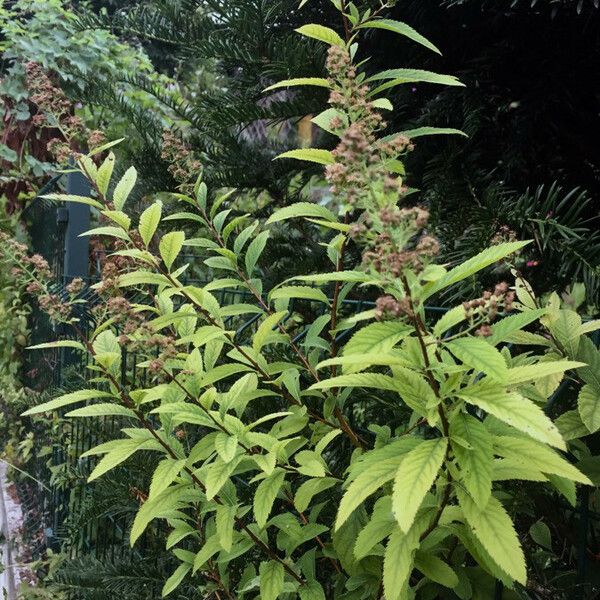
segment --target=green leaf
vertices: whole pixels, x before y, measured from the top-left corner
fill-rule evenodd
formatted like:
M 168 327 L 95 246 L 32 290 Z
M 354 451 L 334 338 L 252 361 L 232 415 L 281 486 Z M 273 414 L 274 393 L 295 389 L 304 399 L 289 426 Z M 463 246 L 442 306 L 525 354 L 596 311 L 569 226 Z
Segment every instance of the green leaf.
M 454 588 L 459 584 L 459 580 L 455 571 L 443 561 L 439 558 L 431 554 L 418 550 L 416 551 L 414 566 L 430 580 L 448 588 Z
M 578 352 L 581 336 L 582 319 L 576 312 L 569 310 L 560 310 L 556 318 L 550 320 L 548 327 L 553 335 L 566 352 L 569 358 L 576 358 Z
M 259 567 L 260 581 L 260 600 L 276 600 L 283 591 L 284 587 L 284 569 L 282 563 L 275 561 L 271 561 L 267 562 L 262 562 Z
M 386 600 L 400 600 L 406 598 L 405 592 L 408 581 L 413 568 L 414 554 L 419 545 L 420 528 L 414 526 L 406 535 L 399 527 L 392 533 L 388 542 L 385 553 L 383 571 L 383 582 Z
M 162 274 L 149 271 L 136 271 L 134 272 L 126 273 L 119 276 L 119 287 L 129 287 L 145 285 L 170 285 L 170 281 Z
M 404 131 L 391 137 L 396 137 L 396 135 L 403 135 L 411 139 L 427 136 L 436 135 L 459 135 L 464 137 L 468 137 L 467 134 L 460 130 L 452 128 L 446 128 L 427 126 L 426 126 Z
M 163 260 L 169 271 L 182 249 L 185 239 L 185 233 L 181 231 L 176 231 L 165 234 L 161 239 L 159 246 L 160 253 Z
M 261 529 L 265 526 L 275 500 L 285 480 L 285 471 L 281 469 L 276 469 L 273 473 L 262 481 L 258 486 L 254 495 L 253 505 L 255 518 L 256 522 Z
M 299 149 L 287 151 L 278 155 L 275 159 L 281 159 L 288 158 L 302 161 L 311 162 L 323 165 L 328 165 L 333 164 L 335 160 L 331 151 L 313 148 L 305 148 L 303 149 Z
M 554 475 L 580 483 L 590 485 L 590 480 L 573 465 L 564 459 L 554 451 L 544 445 L 529 439 L 510 436 L 500 436 L 495 438 L 494 444 L 496 454 L 537 469 L 542 473 Z
M 366 273 L 355 271 L 339 271 L 339 272 L 319 274 L 303 276 L 297 276 L 290 279 L 295 280 L 317 283 L 327 283 L 336 281 L 361 283 L 370 281 L 371 279 Z
M 331 123 L 334 118 L 339 118 L 344 128 L 348 127 L 348 118 L 346 114 L 334 108 L 329 108 L 310 120 L 325 131 L 333 135 L 337 135 L 331 126 Z
M 474 257 L 462 263 L 447 273 L 437 281 L 426 287 L 424 295 L 421 298 L 423 301 L 440 291 L 450 286 L 471 276 L 489 266 L 499 261 L 516 252 L 530 243 L 530 241 L 520 241 L 500 244 L 486 249 Z
M 146 442 L 146 439 L 141 442 L 137 439 L 124 439 L 119 442 L 114 448 L 104 455 L 102 459 L 98 463 L 88 478 L 88 482 L 92 482 L 125 461 L 143 446 Z
M 494 496 L 490 496 L 488 503 L 484 506 L 479 506 L 465 493 L 461 493 L 458 498 L 467 522 L 471 530 L 495 563 L 510 577 L 523 585 L 527 582 L 527 575 L 524 555 L 511 519 L 502 505 Z
M 401 530 L 407 533 L 413 525 L 417 512 L 423 500 L 437 478 L 443 464 L 448 444 L 447 438 L 423 441 L 421 444 L 404 456 L 395 478 L 392 500 L 392 510 Z
M 93 229 L 87 231 L 80 234 L 79 237 L 102 236 L 112 237 L 128 241 L 130 240 L 129 234 L 121 229 L 122 228 L 111 226 L 105 226 L 101 227 L 97 227 Z
M 225 462 L 220 458 L 213 462 L 208 469 L 205 483 L 206 487 L 206 491 L 205 492 L 207 500 L 211 500 L 217 494 L 229 479 L 236 467 L 239 460 Z
M 449 75 L 445 75 L 423 70 L 415 69 L 398 68 L 382 71 L 366 79 L 367 83 L 383 80 L 392 80 L 398 84 L 407 83 L 415 83 L 419 82 L 444 85 L 464 87 L 464 84 L 459 81 L 457 77 Z
M 503 355 L 495 348 L 482 339 L 473 337 L 459 338 L 446 344 L 447 349 L 457 358 L 466 365 L 472 368 L 477 372 L 480 371 L 500 382 L 506 382 L 508 375 L 508 369 Z
M 519 384 L 544 378 L 551 375 L 560 374 L 570 370 L 586 366 L 585 363 L 565 360 L 559 360 L 555 361 L 548 361 L 540 362 L 530 365 L 513 367 L 509 369 L 507 383 L 511 385 Z
M 361 560 L 370 554 L 374 547 L 391 534 L 398 526 L 391 509 L 391 496 L 386 496 L 379 499 L 375 504 L 372 516 L 370 520 L 361 531 L 357 538 L 354 547 L 354 554 L 357 560 Z
M 477 504 L 486 505 L 492 490 L 492 478 L 494 467 L 494 459 L 492 441 L 489 431 L 481 421 L 465 413 L 458 413 L 452 421 L 450 429 L 452 446 L 461 470 L 461 481 Z M 452 440 L 456 437 L 467 442 L 470 447 L 466 448 Z
M 389 19 L 379 19 L 377 20 L 368 21 L 357 26 L 356 29 L 366 28 L 375 29 L 382 29 L 396 33 L 408 38 L 441 55 L 440 50 L 432 43 L 408 25 L 406 23 Z
M 484 379 L 477 383 L 459 391 L 458 396 L 467 402 L 476 406 L 506 423 L 536 439 L 561 449 L 565 450 L 566 446 L 557 428 L 538 406 L 526 398 L 515 392 L 509 392 L 502 386 Z
M 97 390 L 89 389 L 85 389 L 69 393 L 29 409 L 22 414 L 22 416 L 29 416 L 52 411 L 80 402 L 93 399 L 113 397 L 113 394 Z
M 578 410 L 572 410 L 564 413 L 556 419 L 555 423 L 564 440 L 567 441 L 580 438 L 589 435 L 590 431 L 582 421 Z
M 267 224 L 271 224 L 277 222 L 293 218 L 304 217 L 313 217 L 322 219 L 333 222 L 337 222 L 335 215 L 327 208 L 318 204 L 307 202 L 299 202 L 282 208 L 278 210 L 267 220 Z
M 318 24 L 308 24 L 294 30 L 297 32 L 307 37 L 319 40 L 328 44 L 343 47 L 345 46 L 344 40 L 332 29 Z
M 236 435 L 230 435 L 227 433 L 219 432 L 215 439 L 215 449 L 223 461 L 227 463 L 232 461 L 236 454 L 238 443 L 238 439 Z
M 183 563 L 175 571 L 168 579 L 165 583 L 161 593 L 162 597 L 166 597 L 167 596 L 177 589 L 191 570 L 191 565 Z
M 343 375 L 320 381 L 312 385 L 309 389 L 329 389 L 341 387 L 356 387 L 373 388 L 383 390 L 398 391 L 398 387 L 395 382 L 391 377 L 377 373 L 361 373 L 359 374 Z
M 98 169 L 96 179 L 96 183 L 99 191 L 104 197 L 106 194 L 109 186 L 113 171 L 115 162 L 115 155 L 111 151 Z
M 384 485 L 395 477 L 402 462 L 406 455 L 401 454 L 390 458 L 379 461 L 363 471 L 351 482 L 340 503 L 338 510 L 335 527 L 336 531 L 340 528 L 350 516 L 364 501 Z
M 130 194 L 136 183 L 137 177 L 137 170 L 132 165 L 125 173 L 115 187 L 113 194 L 113 201 L 116 210 L 121 211 L 123 208 Z
M 123 212 L 119 211 L 103 210 L 102 213 L 105 216 L 110 219 L 122 228 L 123 230 L 128 231 L 131 224 L 131 220 L 128 215 Z
M 330 87 L 328 80 L 323 78 L 310 77 L 312 78 L 297 78 L 285 80 L 276 83 L 264 89 L 265 92 L 277 89 L 290 87 L 301 86 L 312 86 L 328 88 Z
M 382 322 L 372 323 L 362 328 L 352 336 L 345 346 L 343 352 L 344 356 L 363 354 L 388 354 L 398 342 L 409 334 L 412 330 L 409 326 L 399 321 L 386 321 Z M 360 369 L 357 367 L 351 369 L 347 367 L 343 369 L 343 373 L 351 373 Z
M 308 508 L 312 500 L 315 495 L 332 487 L 338 483 L 334 478 L 317 478 L 315 479 L 311 479 L 305 482 L 298 488 L 294 497 L 294 505 L 298 511 L 303 512 Z
M 547 549 L 548 550 L 552 551 L 552 539 L 550 530 L 548 526 L 542 521 L 538 521 L 532 525 L 529 530 L 529 533 L 532 539 L 539 545 Z
M 170 458 L 166 458 L 158 464 L 153 474 L 148 497 L 151 499 L 159 495 L 171 485 L 179 475 L 187 462 L 184 460 L 178 460 Z
M 215 554 L 221 550 L 221 546 L 217 535 L 214 535 L 207 539 L 203 547 L 195 556 L 192 573 L 194 573 L 203 567 L 206 562 L 212 558 Z
M 310 580 L 312 581 L 307 581 L 299 588 L 298 593 L 300 597 L 300 600 L 326 600 L 325 594 L 321 585 L 318 581 L 314 580 Z
M 71 418 L 88 417 L 119 416 L 133 418 L 137 417 L 132 410 L 118 404 L 110 403 L 100 403 L 77 409 L 66 414 L 65 417 Z
M 39 344 L 32 346 L 27 347 L 27 350 L 37 350 L 55 348 L 69 348 L 87 352 L 87 348 L 81 343 L 73 340 L 59 340 L 61 341 L 48 342 Z
M 580 333 L 583 334 L 591 333 L 600 329 L 600 318 L 599 320 L 595 320 L 589 321 L 583 324 L 580 329 Z
M 222 504 L 217 506 L 215 522 L 218 539 L 221 546 L 226 552 L 230 552 L 232 547 L 236 513 L 237 511 L 237 506 L 224 505 Z
M 102 203 L 98 201 L 88 197 L 78 196 L 79 195 L 63 194 L 54 193 L 52 194 L 47 194 L 42 196 L 42 198 L 60 202 L 70 202 L 89 205 L 100 210 L 104 209 L 105 207 Z
M 271 300 L 296 298 L 301 299 L 319 301 L 329 306 L 329 300 L 322 290 L 307 286 L 285 286 L 273 290 L 269 295 Z
M 139 232 L 145 245 L 148 246 L 157 229 L 161 219 L 162 209 L 162 203 L 156 202 L 143 211 L 140 217 L 139 224 Z
M 579 393 L 578 400 L 578 410 L 582 421 L 588 429 L 590 433 L 594 433 L 600 429 L 600 390 L 596 386 L 589 384 L 585 384 Z
M 253 240 L 248 247 L 245 258 L 246 273 L 250 277 L 252 277 L 256 264 L 266 245 L 269 235 L 269 231 L 264 231 L 257 235 Z
M 287 315 L 287 311 L 280 311 L 267 316 L 264 320 L 257 329 L 257 330 L 253 337 L 252 346 L 255 351 L 258 352 L 262 349 L 264 345 L 268 343 L 274 334 L 273 330 L 281 320 Z
M 508 316 L 503 318 L 491 327 L 492 335 L 486 338 L 487 342 L 495 345 L 508 340 L 510 336 L 524 328 L 526 326 L 536 321 L 546 313 L 547 309 L 543 308 L 541 309 L 529 310 L 524 312 Z

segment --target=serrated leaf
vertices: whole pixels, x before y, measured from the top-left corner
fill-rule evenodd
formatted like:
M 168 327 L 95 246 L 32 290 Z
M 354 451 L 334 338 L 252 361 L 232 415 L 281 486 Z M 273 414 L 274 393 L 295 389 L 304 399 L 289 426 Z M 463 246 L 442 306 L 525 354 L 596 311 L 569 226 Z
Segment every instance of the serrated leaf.
M 318 204 L 307 202 L 299 202 L 282 208 L 278 210 L 267 220 L 267 224 L 271 224 L 277 222 L 293 218 L 304 217 L 313 217 L 322 219 L 333 222 L 337 221 L 335 215 L 327 208 Z
M 237 436 L 222 432 L 219 432 L 215 439 L 215 448 L 222 460 L 226 463 L 230 462 L 235 456 L 237 450 L 238 440 Z
M 329 108 L 310 120 L 325 131 L 333 135 L 337 134 L 331 126 L 331 123 L 334 118 L 339 118 L 342 124 L 342 128 L 346 128 L 348 125 L 348 118 L 346 114 L 334 108 Z
M 503 318 L 499 321 L 491 326 L 492 335 L 486 338 L 486 341 L 494 345 L 507 341 L 511 335 L 521 330 L 526 326 L 536 321 L 548 311 L 544 309 L 529 310 L 524 312 L 508 316 Z
M 215 519 L 217 535 L 221 546 L 226 552 L 230 552 L 232 547 L 235 522 L 235 518 L 237 510 L 237 506 L 223 505 L 218 505 L 216 511 L 216 517 Z
M 383 573 L 383 583 L 386 600 L 400 600 L 406 597 L 404 594 L 413 566 L 415 552 L 419 545 L 419 538 L 422 528 L 415 525 L 406 535 L 399 527 L 392 533 L 386 547 L 384 560 Z
M 28 350 L 38 350 L 56 348 L 67 348 L 79 350 L 84 352 L 88 352 L 86 348 L 82 343 L 72 340 L 58 340 L 60 341 L 48 342 L 39 344 L 25 348 Z
M 446 344 L 447 349 L 457 358 L 476 372 L 480 371 L 500 382 L 506 382 L 508 375 L 508 370 L 505 359 L 499 351 L 482 339 L 473 337 L 459 338 Z
M 392 80 L 398 84 L 405 83 L 419 83 L 417 82 L 464 87 L 464 84 L 459 81 L 455 76 L 441 74 L 423 70 L 415 69 L 397 68 L 399 69 L 391 69 L 380 72 L 366 79 L 367 83 L 383 80 Z
M 132 166 L 126 171 L 115 187 L 113 194 L 113 202 L 117 211 L 122 210 L 129 196 L 137 181 L 137 170 Z
M 110 152 L 98 169 L 96 179 L 96 184 L 100 193 L 104 196 L 106 195 L 110 182 L 114 168 L 115 162 L 115 156 L 113 152 Z
M 114 416 L 121 416 L 131 418 L 135 418 L 136 416 L 132 410 L 121 405 L 112 403 L 99 403 L 74 410 L 66 414 L 65 417 L 72 418 Z
M 596 386 L 589 384 L 585 384 L 579 393 L 578 400 L 578 410 L 582 421 L 590 433 L 594 433 L 600 429 L 600 390 Z
M 159 246 L 160 253 L 163 260 L 169 271 L 177 258 L 182 248 L 185 241 L 185 233 L 181 231 L 175 231 L 166 234 L 161 238 Z
M 264 89 L 265 92 L 277 89 L 290 87 L 303 86 L 313 86 L 326 88 L 330 87 L 329 81 L 325 78 L 307 77 L 305 78 L 296 78 L 280 81 Z
M 411 139 L 415 139 L 420 137 L 440 135 L 459 135 L 463 137 L 469 137 L 466 133 L 460 130 L 453 128 L 446 128 L 427 126 L 421 127 L 403 131 L 398 134 L 388 137 L 392 138 L 397 136 L 395 135 L 403 135 Z
M 285 472 L 281 469 L 277 469 L 269 476 L 262 481 L 257 488 L 254 497 L 253 504 L 255 520 L 261 529 L 265 526 L 275 500 L 285 480 Z
M 301 299 L 317 301 L 329 305 L 329 300 L 323 291 L 317 288 L 306 286 L 283 286 L 272 291 L 269 295 L 271 300 L 284 299 Z
M 69 194 L 62 194 L 54 193 L 52 194 L 46 194 L 40 197 L 47 199 L 60 202 L 70 202 L 89 205 L 100 210 L 104 209 L 105 207 L 102 203 L 94 199 L 87 197 Z
M 317 478 L 315 479 L 311 479 L 305 482 L 298 488 L 294 497 L 294 505 L 298 511 L 303 512 L 308 508 L 312 499 L 315 495 L 332 487 L 338 483 L 334 478 Z
M 509 436 L 498 436 L 494 441 L 495 453 L 517 462 L 521 462 L 528 466 L 536 469 L 545 474 L 554 475 L 580 483 L 590 485 L 590 480 L 573 465 L 561 457 L 558 453 L 544 445 L 526 438 Z
M 423 500 L 437 478 L 445 457 L 448 441 L 446 437 L 435 440 L 428 440 L 423 442 L 404 456 L 395 478 L 392 500 L 392 510 L 401 530 L 407 533 L 413 525 L 417 512 Z
M 178 460 L 167 458 L 160 462 L 153 473 L 148 497 L 153 498 L 159 495 L 171 485 L 179 475 L 187 462 L 184 460 Z
M 453 448 L 461 470 L 462 482 L 477 504 L 485 505 L 491 493 L 494 464 L 493 448 L 490 434 L 483 423 L 477 419 L 465 413 L 459 413 L 451 423 L 451 441 L 457 436 L 469 443 L 470 448 L 464 448 L 459 444 L 452 442 Z
M 503 506 L 494 496 L 490 496 L 487 504 L 482 507 L 476 505 L 466 492 L 459 495 L 459 501 L 469 527 L 491 558 L 505 573 L 518 582 L 525 585 L 527 578 L 525 559 L 521 546 L 512 521 Z
M 441 55 L 440 51 L 435 45 L 404 22 L 388 19 L 378 19 L 376 20 L 368 21 L 357 26 L 357 29 L 365 28 L 376 29 L 381 29 L 393 32 L 401 35 Z
M 269 231 L 264 231 L 254 238 L 248 247 L 245 258 L 246 271 L 248 276 L 252 277 L 256 264 L 266 245 L 269 235 Z
M 382 322 L 372 323 L 362 328 L 352 336 L 345 346 L 343 352 L 344 356 L 363 354 L 385 354 L 391 351 L 398 342 L 409 334 L 412 330 L 409 326 L 399 321 Z M 360 369 L 344 367 L 343 373 L 350 373 Z
M 334 163 L 335 161 L 334 157 L 331 151 L 313 148 L 305 148 L 303 149 L 299 149 L 287 151 L 278 155 L 275 159 L 282 159 L 286 158 L 315 163 L 323 165 L 329 165 Z
M 259 567 L 260 583 L 260 596 L 261 600 L 276 600 L 283 591 L 284 587 L 284 569 L 281 563 L 274 561 L 267 562 L 262 562 Z
M 97 227 L 87 231 L 80 234 L 79 233 L 79 237 L 100 236 L 104 236 L 116 238 L 128 241 L 130 240 L 129 234 L 121 229 L 122 228 L 111 226 L 103 226 L 101 227 Z
M 526 398 L 515 392 L 509 392 L 502 386 L 485 379 L 460 391 L 457 395 L 467 402 L 476 406 L 506 423 L 536 439 L 561 449 L 565 450 L 566 446 L 557 428 L 538 406 Z
M 436 556 L 419 550 L 417 550 L 414 564 L 415 568 L 425 575 L 427 578 L 448 588 L 454 588 L 459 584 L 459 580 L 455 571 L 446 563 Z
M 158 201 L 144 210 L 140 217 L 138 230 L 145 245 L 148 246 L 157 229 L 161 219 L 162 210 L 162 206 Z
M 580 438 L 589 435 L 590 431 L 589 430 L 582 421 L 578 410 L 572 410 L 564 413 L 556 419 L 555 423 L 564 440 L 567 441 Z
M 307 37 L 319 40 L 328 44 L 343 47 L 345 46 L 344 40 L 332 29 L 318 24 L 308 24 L 294 30 L 297 32 Z
M 393 479 L 397 473 L 401 463 L 406 455 L 401 454 L 396 456 L 379 461 L 363 471 L 351 482 L 342 499 L 339 506 L 336 520 L 335 529 L 338 530 L 358 507 L 369 497 L 384 485 Z
M 558 360 L 554 361 L 548 361 L 540 362 L 530 365 L 513 367 L 509 369 L 507 383 L 511 385 L 519 384 L 544 378 L 551 375 L 560 374 L 570 370 L 586 366 L 585 363 L 563 360 Z
M 191 570 L 191 565 L 185 563 L 180 565 L 175 571 L 168 579 L 165 583 L 162 589 L 161 594 L 163 598 L 167 596 L 177 589 Z
M 120 441 L 113 449 L 106 453 L 93 470 L 86 481 L 92 482 L 125 461 L 143 446 L 146 442 L 135 439 L 125 439 Z
M 360 560 L 371 553 L 374 547 L 391 534 L 398 526 L 391 509 L 391 496 L 386 496 L 379 499 L 375 504 L 372 516 L 370 520 L 361 531 L 357 538 L 354 547 L 354 554 L 357 560 Z
M 423 301 L 440 291 L 471 276 L 489 266 L 516 252 L 530 243 L 530 241 L 520 241 L 500 244 L 486 249 L 474 257 L 460 264 L 438 280 L 427 286 L 424 294 L 421 298 Z
M 273 330 L 281 320 L 288 314 L 287 311 L 280 311 L 267 316 L 257 329 L 253 337 L 252 346 L 255 351 L 258 352 L 268 343 L 274 334 Z
M 207 561 L 211 559 L 215 554 L 221 550 L 221 546 L 217 535 L 214 535 L 207 539 L 203 547 L 195 556 L 192 573 L 195 573 L 205 565 Z
M 97 390 L 89 389 L 84 389 L 62 395 L 52 400 L 48 401 L 29 409 L 22 414 L 22 416 L 29 416 L 52 411 L 80 402 L 93 399 L 102 398 L 113 397 L 113 394 Z

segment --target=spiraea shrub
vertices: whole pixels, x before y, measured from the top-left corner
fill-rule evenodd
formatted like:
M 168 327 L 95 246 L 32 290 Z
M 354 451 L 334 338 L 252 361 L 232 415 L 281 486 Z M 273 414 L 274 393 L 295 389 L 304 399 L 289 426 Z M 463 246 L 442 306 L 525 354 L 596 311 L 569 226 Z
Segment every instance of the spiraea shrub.
M 82 338 L 48 343 L 89 355 L 90 385 L 29 410 L 28 414 L 62 410 L 72 419 L 122 419 L 121 435 L 88 450 L 84 456 L 97 460 L 89 478 L 91 483 L 139 452 L 155 457 L 147 488 L 129 535 L 134 545 L 150 525 L 163 527 L 166 547 L 179 562 L 162 593 L 175 595 L 182 582 L 195 584 L 200 597 L 334 599 L 487 598 L 497 579 L 509 588 L 527 585 L 528 567 L 514 521 L 514 481 L 552 489 L 574 502 L 577 485 L 591 485 L 589 478 L 572 463 L 586 453 L 579 439 L 600 428 L 599 384 L 588 364 L 599 361 L 597 351 L 585 335 L 599 326 L 585 323 L 555 297 L 543 305 L 520 276 L 433 318 L 425 308 L 449 288 L 499 261 L 508 262 L 528 241 L 499 244 L 452 268 L 438 263 L 439 243 L 428 230 L 428 210 L 412 203 L 411 190 L 404 184 L 402 157 L 413 148 L 409 133 L 382 137 L 385 111 L 394 109 L 382 93 L 407 81 L 460 86 L 453 76 L 409 69 L 371 73 L 358 45 L 361 33 L 379 29 L 392 30 L 436 52 L 436 48 L 406 24 L 381 17 L 384 7 L 374 12 L 334 0 L 341 13 L 343 37 L 332 29 L 310 23 L 298 33 L 328 44 L 328 79 L 308 78 L 277 83 L 269 89 L 308 85 L 330 89 L 330 108 L 313 121 L 340 140 L 333 152 L 308 148 L 286 152 L 279 160 L 306 160 L 323 164 L 332 195 L 329 206 L 303 202 L 277 210 L 264 225 L 231 211 L 232 193 L 212 194 L 200 177 L 191 195 L 174 194 L 184 208 L 166 216 L 160 200 L 149 205 L 133 225 L 127 199 L 137 181 L 132 168 L 118 182 L 111 182 L 115 156 L 93 162 L 108 146 L 77 158 L 77 168 L 92 182 L 93 198 L 53 195 L 54 200 L 88 203 L 104 222 L 88 233 L 113 239 L 114 249 L 95 288 L 102 300 L 94 309 L 95 324 L 90 334 L 39 282 L 38 293 L 58 320 L 70 323 Z M 331 270 L 299 276 L 263 290 L 260 259 L 272 229 L 291 219 L 305 219 L 322 229 Z M 584 383 L 578 406 L 553 423 L 543 406 L 564 378 Z M 216 276 L 204 286 L 188 283 L 183 248 L 193 248 Z M 345 297 L 368 294 L 378 300 L 367 310 L 350 315 L 343 311 Z M 125 355 L 135 352 L 146 375 L 143 386 L 124 366 Z M 230 305 L 217 300 L 222 289 L 245 291 L 251 300 Z M 301 323 L 293 307 L 303 301 L 322 308 Z M 350 269 L 345 259 L 350 248 L 363 258 Z M 242 331 L 236 327 L 241 319 L 253 324 Z

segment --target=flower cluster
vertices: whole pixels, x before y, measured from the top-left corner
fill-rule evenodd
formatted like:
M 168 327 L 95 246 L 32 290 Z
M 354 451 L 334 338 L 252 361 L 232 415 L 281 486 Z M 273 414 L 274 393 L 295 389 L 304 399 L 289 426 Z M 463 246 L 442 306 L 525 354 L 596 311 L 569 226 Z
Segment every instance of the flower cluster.
M 391 176 L 383 162 L 396 157 L 412 148 L 410 141 L 404 136 L 399 136 L 387 141 L 378 141 L 376 133 L 387 126 L 373 102 L 368 99 L 369 88 L 361 82 L 348 51 L 337 46 L 332 46 L 328 52 L 327 67 L 330 76 L 329 81 L 332 88 L 329 102 L 338 113 L 331 119 L 330 129 L 340 136 L 340 144 L 332 151 L 336 162 L 327 166 L 325 175 L 332 191 L 348 209 L 365 207 L 374 192 L 382 194 L 395 204 L 407 190 L 400 177 Z M 379 189 L 373 190 L 374 185 Z
M 493 291 L 485 291 L 480 298 L 469 301 L 463 303 L 466 319 L 471 322 L 472 327 L 480 325 L 476 331 L 476 335 L 483 337 L 491 336 L 492 332 L 490 325 L 496 318 L 500 312 L 508 312 L 512 311 L 515 297 L 514 291 L 511 291 L 507 283 L 501 282 L 495 286 Z
M 186 184 L 192 178 L 195 180 L 202 167 L 201 163 L 194 155 L 192 151 L 182 138 L 172 131 L 166 130 L 163 133 L 161 158 L 169 164 L 168 169 L 172 176 L 176 180 L 181 184 Z

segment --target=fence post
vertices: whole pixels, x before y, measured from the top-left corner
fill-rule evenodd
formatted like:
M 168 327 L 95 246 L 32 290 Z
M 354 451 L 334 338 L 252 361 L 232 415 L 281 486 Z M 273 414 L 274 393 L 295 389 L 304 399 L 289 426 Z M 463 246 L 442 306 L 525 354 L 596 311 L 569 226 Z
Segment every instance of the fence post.
M 71 202 L 67 204 L 68 218 L 66 228 L 64 246 L 64 279 L 65 283 L 76 277 L 87 279 L 89 272 L 89 237 L 78 237 L 90 228 L 90 207 L 85 204 Z M 67 194 L 88 197 L 91 191 L 89 182 L 80 172 L 68 173 L 66 189 Z

